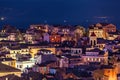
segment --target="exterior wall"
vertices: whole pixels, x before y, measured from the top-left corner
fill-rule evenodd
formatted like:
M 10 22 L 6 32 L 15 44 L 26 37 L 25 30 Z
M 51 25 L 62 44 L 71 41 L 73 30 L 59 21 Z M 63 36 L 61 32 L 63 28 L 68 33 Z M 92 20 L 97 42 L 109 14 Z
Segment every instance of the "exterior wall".
M 33 61 L 21 61 L 23 62 L 17 61 L 16 64 L 16 68 L 20 69 L 22 72 L 25 68 L 29 68 L 31 67 L 36 63 Z
M 28 48 L 23 48 L 25 49 L 21 49 L 21 54 L 29 54 L 29 52 L 30 52 Z
M 59 33 L 64 34 L 69 34 L 70 32 L 69 28 L 65 28 L 61 29 L 61 32 Z
M 120 80 L 120 77 L 118 77 L 117 80 Z
M 89 44 L 93 46 L 97 45 L 97 37 L 96 36 L 94 37 L 90 37 Z
M 112 68 L 114 69 L 104 69 L 104 75 L 107 76 L 108 76 L 108 80 L 117 80 L 117 73 L 116 68 Z
M 16 54 L 21 54 L 21 50 L 20 49 L 18 50 L 10 50 L 10 56 L 14 59 L 16 59 Z
M 32 42 L 34 38 L 34 36 L 30 34 L 25 34 L 25 40 L 28 42 Z
M 76 38 L 78 38 L 82 37 L 85 31 L 84 27 L 83 29 L 77 28 L 74 32 Z
M 48 33 L 45 33 L 43 39 L 45 41 L 49 42 L 50 41 L 49 38 L 50 38 Z
M 59 67 L 63 68 L 64 67 L 68 67 L 69 63 L 68 59 L 67 58 L 65 59 L 60 59 L 59 62 Z
M 12 34 L 8 36 L 8 40 L 15 41 L 16 39 L 15 34 Z
M 101 56 L 82 56 L 82 58 L 85 63 L 88 62 L 98 62 L 106 64 L 108 63 L 108 57 L 103 57 L 105 56 L 101 57 L 103 56 L 99 57 Z
M 39 50 L 41 49 L 39 48 L 32 48 L 30 49 L 30 53 L 32 57 L 33 58 L 34 58 L 38 51 Z
M 57 34 L 59 30 L 59 28 L 57 27 L 52 28 L 52 31 L 50 31 L 54 34 Z
M 74 53 L 82 54 L 82 49 L 80 48 L 71 48 L 71 52 Z
M 57 43 L 61 42 L 61 36 L 59 35 L 50 35 L 50 42 L 54 43 L 58 42 Z
M 20 48 L 19 50 L 10 50 L 10 54 L 16 54 L 21 53 L 21 52 Z
M 70 59 L 69 62 L 69 67 L 72 67 L 77 65 L 81 65 L 82 64 L 83 65 L 82 59 L 80 58 L 72 58 L 74 59 Z
M 11 58 L 11 55 L 10 54 L 6 54 L 6 58 Z
M 99 38 L 105 38 L 104 32 L 103 29 L 89 29 L 89 38 L 90 36 L 93 32 L 94 32 L 98 39 Z
M 117 62 L 116 64 L 117 70 L 117 74 L 120 74 L 120 62 Z
M 6 65 L 8 65 L 12 67 L 16 68 L 16 60 L 12 60 L 14 61 L 4 61 L 0 62 Z
M 106 26 L 105 25 L 103 29 L 107 32 L 116 32 L 116 26 L 112 24 L 110 24 Z
M 16 54 L 14 53 L 9 55 L 11 56 L 10 57 L 14 59 L 16 59 Z
M 40 55 L 36 57 L 36 62 L 34 63 L 39 64 L 44 63 L 48 61 L 56 61 L 57 59 L 55 55 L 51 54 L 47 55 Z
M 116 26 L 112 24 L 110 24 L 108 25 L 103 27 L 104 33 L 105 31 L 105 36 L 108 37 L 108 32 L 116 32 Z M 108 38 L 111 40 L 113 38 Z
M 49 67 L 39 67 L 39 72 L 43 74 L 45 74 L 49 73 Z
M 6 38 L 0 38 L 0 41 L 5 40 L 9 40 Z
M 107 37 L 108 40 L 112 40 L 116 39 L 119 35 L 108 34 Z
M 16 75 L 20 77 L 21 76 L 21 72 L 0 72 L 0 77 L 5 76 L 11 74 L 12 74 Z
M 86 52 L 86 55 L 91 56 L 95 56 L 99 55 L 99 52 Z
M 105 44 L 100 44 L 98 43 L 97 45 L 100 50 L 104 50 L 103 49 L 105 46 Z
M 33 58 L 34 58 L 38 51 L 38 50 L 45 49 L 50 50 L 54 53 L 52 54 L 56 54 L 56 49 L 54 48 L 32 48 L 30 49 L 30 53 L 32 57 Z

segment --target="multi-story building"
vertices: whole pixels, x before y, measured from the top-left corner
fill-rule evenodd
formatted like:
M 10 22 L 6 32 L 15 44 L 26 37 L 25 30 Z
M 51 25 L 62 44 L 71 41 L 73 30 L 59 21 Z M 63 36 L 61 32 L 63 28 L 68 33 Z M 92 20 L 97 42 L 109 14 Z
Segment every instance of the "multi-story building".
M 92 62 L 98 62 L 102 64 L 108 64 L 108 51 L 107 50 L 101 51 L 100 49 L 96 48 L 95 49 L 87 50 L 85 55 L 82 55 L 83 62 L 87 63 Z
M 23 71 L 27 68 L 30 68 L 34 66 L 35 65 L 35 61 L 34 60 L 31 60 L 27 61 L 16 61 L 16 68 L 21 69 L 19 70 Z
M 54 35 L 50 35 L 50 42 L 53 43 L 60 43 L 61 41 L 61 35 L 56 35 L 52 34 Z
M 106 38 L 105 35 L 105 31 L 104 33 L 103 27 L 94 25 L 91 25 L 89 28 L 88 32 L 89 34 L 89 38 L 90 36 L 93 32 L 94 32 L 98 39 L 99 38 Z
M 11 58 L 0 58 L 0 62 L 6 65 L 16 68 L 16 60 Z
M 98 38 L 102 38 L 106 39 L 107 37 L 108 32 L 116 32 L 116 26 L 112 24 L 104 23 L 96 23 L 98 24 L 91 25 L 89 28 L 89 37 L 93 31 L 96 35 L 97 37 Z
M 81 26 L 76 26 L 76 29 L 74 31 L 74 35 L 76 39 L 77 40 L 84 36 L 85 32 L 85 28 Z
M 56 57 L 51 50 L 44 49 L 40 49 L 42 50 L 39 50 L 36 56 L 36 64 L 40 64 L 48 61 L 56 61 L 58 59 Z
M 18 69 L 4 64 L 2 63 L 0 63 L 0 77 L 12 74 L 16 75 L 20 77 L 21 77 L 21 70 Z

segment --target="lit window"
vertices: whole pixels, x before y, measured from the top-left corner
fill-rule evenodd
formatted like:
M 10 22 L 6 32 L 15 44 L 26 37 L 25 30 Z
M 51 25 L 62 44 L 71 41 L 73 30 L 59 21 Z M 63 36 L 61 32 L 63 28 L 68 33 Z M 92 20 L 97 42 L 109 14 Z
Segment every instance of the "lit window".
M 91 58 L 91 61 L 93 61 L 93 58 Z
M 51 40 L 54 41 L 53 37 Z
M 99 59 L 99 63 L 101 61 L 100 57 Z
M 97 61 L 96 57 L 94 60 Z
M 88 58 L 87 60 L 89 61 L 91 59 Z

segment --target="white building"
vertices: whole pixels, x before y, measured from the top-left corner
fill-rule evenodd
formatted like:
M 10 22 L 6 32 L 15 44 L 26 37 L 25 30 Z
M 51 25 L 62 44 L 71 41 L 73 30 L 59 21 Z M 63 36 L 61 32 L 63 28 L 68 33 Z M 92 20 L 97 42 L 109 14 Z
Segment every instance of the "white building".
M 16 68 L 21 69 L 19 70 L 24 71 L 26 67 L 27 68 L 31 68 L 35 63 L 35 61 L 33 60 L 29 60 L 31 61 L 16 61 Z

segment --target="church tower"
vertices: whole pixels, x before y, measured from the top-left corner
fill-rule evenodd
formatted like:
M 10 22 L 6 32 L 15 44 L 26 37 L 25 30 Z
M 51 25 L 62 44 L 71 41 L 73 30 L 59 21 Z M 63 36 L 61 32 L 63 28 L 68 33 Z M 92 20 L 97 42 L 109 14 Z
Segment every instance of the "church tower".
M 91 46 L 95 46 L 97 43 L 97 37 L 94 32 L 92 32 L 89 38 L 89 42 Z

